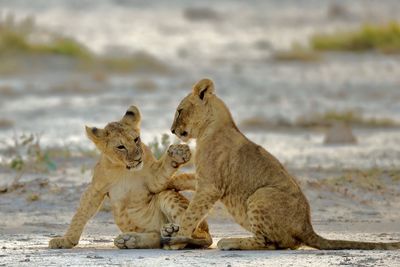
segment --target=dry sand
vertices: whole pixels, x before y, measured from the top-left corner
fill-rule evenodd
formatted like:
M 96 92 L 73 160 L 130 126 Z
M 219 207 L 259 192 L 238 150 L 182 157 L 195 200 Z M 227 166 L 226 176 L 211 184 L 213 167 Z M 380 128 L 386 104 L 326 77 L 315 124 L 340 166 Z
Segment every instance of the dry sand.
M 143 266 L 321 266 L 343 265 L 358 266 L 400 266 L 400 251 L 320 251 L 304 247 L 296 251 L 219 251 L 216 247 L 216 243 L 220 238 L 232 236 L 247 236 L 246 232 L 233 222 L 220 204 L 211 212 L 209 220 L 215 244 L 209 249 L 173 251 L 155 250 L 119 250 L 113 246 L 113 238 L 120 233 L 113 221 L 111 213 L 104 208 L 90 221 L 85 230 L 80 243 L 76 248 L 68 250 L 51 250 L 46 247 L 49 239 L 64 232 L 78 202 L 80 194 L 90 178 L 89 172 L 83 174 L 77 169 L 69 168 L 50 177 L 46 175 L 25 175 L 20 182 L 20 187 L 11 192 L 0 194 L 0 237 L 1 241 L 0 252 L 0 266 L 7 266 L 81 266 L 104 265 Z M 329 172 L 304 171 L 295 171 L 311 203 L 315 228 L 322 235 L 329 238 L 335 238 L 376 241 L 387 241 L 400 240 L 399 189 L 393 184 L 385 192 L 363 191 L 349 187 L 344 191 L 327 189 L 323 186 L 317 186 L 312 181 L 318 181 L 318 175 L 329 176 Z M 1 178 L 10 177 L 10 173 L 3 173 Z

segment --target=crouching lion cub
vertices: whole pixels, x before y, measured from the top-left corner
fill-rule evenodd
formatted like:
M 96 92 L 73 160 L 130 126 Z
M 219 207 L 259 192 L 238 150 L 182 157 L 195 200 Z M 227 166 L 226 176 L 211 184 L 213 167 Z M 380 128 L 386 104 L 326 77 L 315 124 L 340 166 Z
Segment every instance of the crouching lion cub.
M 311 224 L 309 204 L 293 176 L 289 174 L 277 159 L 260 146 L 252 142 L 243 135 L 236 126 L 228 109 L 222 100 L 215 95 L 213 82 L 208 79 L 203 79 L 193 86 L 193 92 L 184 98 L 178 106 L 171 131 L 184 141 L 193 138 L 197 140 L 197 146 L 195 160 L 197 185 L 195 194 L 181 221 L 180 228 L 176 234 L 177 238 L 163 238 L 163 242 L 170 245 L 170 249 L 177 249 L 185 246 L 179 242 L 182 237 L 190 237 L 209 210 L 217 200 L 221 200 L 235 220 L 239 224 L 247 230 L 253 233 L 253 237 L 221 239 L 218 243 L 218 247 L 224 250 L 239 249 L 246 250 L 269 249 L 295 249 L 304 244 L 319 249 L 400 249 L 400 242 L 390 243 L 380 243 L 334 240 L 328 240 L 315 233 Z
M 69 227 L 64 236 L 51 239 L 49 243 L 49 248 L 71 248 L 77 245 L 85 225 L 96 212 L 101 205 L 105 196 L 109 197 L 115 222 L 122 232 L 113 242 L 119 248 L 160 248 L 160 229 L 162 228 L 163 236 L 173 232 L 175 228 L 163 225 L 169 223 L 179 223 L 182 215 L 190 202 L 176 190 L 194 190 L 195 182 L 193 175 L 183 174 L 171 178 L 179 166 L 189 161 L 191 155 L 188 145 L 171 145 L 166 153 L 160 160 L 156 160 L 148 147 L 140 141 L 140 113 L 137 107 L 131 106 L 120 121 L 110 123 L 103 129 L 86 127 L 87 135 L 101 152 L 101 157 L 94 170 L 92 181 L 81 197 L 80 203 Z M 203 221 L 195 231 L 195 237 L 206 239 L 206 242 L 186 241 L 195 246 L 208 247 L 212 242 L 207 223 Z

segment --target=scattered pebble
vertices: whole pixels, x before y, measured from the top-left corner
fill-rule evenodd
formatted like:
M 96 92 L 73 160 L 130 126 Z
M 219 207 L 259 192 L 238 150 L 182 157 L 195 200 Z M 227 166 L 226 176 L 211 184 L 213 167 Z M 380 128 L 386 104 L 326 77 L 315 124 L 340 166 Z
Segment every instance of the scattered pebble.
M 95 259 L 103 259 L 104 257 L 96 255 L 87 255 L 86 258 Z

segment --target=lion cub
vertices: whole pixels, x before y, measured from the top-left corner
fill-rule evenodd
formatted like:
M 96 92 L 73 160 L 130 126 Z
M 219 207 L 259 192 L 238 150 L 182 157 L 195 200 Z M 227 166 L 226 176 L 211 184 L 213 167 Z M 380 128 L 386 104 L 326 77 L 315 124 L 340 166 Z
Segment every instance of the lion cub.
M 199 223 L 217 200 L 221 200 L 237 223 L 254 234 L 251 238 L 231 238 L 221 239 L 218 243 L 218 247 L 225 250 L 236 249 L 250 250 L 261 249 L 294 249 L 304 244 L 319 249 L 400 249 L 400 242 L 390 243 L 375 243 L 335 240 L 328 240 L 315 233 L 311 224 L 309 203 L 301 190 L 294 177 L 290 175 L 277 159 L 260 146 L 252 142 L 243 135 L 236 126 L 228 109 L 222 100 L 215 95 L 213 82 L 208 79 L 203 79 L 193 86 L 193 92 L 184 98 L 178 106 L 171 131 L 184 141 L 193 138 L 197 139 L 197 148 L 195 160 L 197 185 L 195 194 L 181 221 L 180 228 L 176 234 L 181 238 L 166 238 L 162 241 L 174 245 L 168 248 L 176 249 L 185 246 L 179 242 L 182 237 L 190 237 Z
M 175 190 L 195 190 L 195 181 L 192 175 L 183 174 L 171 177 L 176 172 L 178 167 L 189 161 L 191 155 L 188 145 L 171 145 L 166 153 L 160 160 L 156 160 L 148 147 L 140 141 L 140 122 L 141 116 L 137 107 L 131 106 L 120 121 L 108 123 L 104 129 L 86 127 L 87 135 L 101 152 L 100 160 L 95 167 L 92 181 L 82 196 L 77 210 L 68 229 L 64 236 L 51 239 L 49 243 L 49 248 L 71 248 L 77 245 L 85 225 L 92 216 L 96 214 L 105 197 L 109 197 L 115 222 L 122 232 L 113 242 L 118 248 L 160 248 L 160 230 L 165 223 L 179 223 L 182 215 L 188 206 L 189 201 Z M 207 239 L 206 243 L 200 243 L 207 248 L 212 242 L 207 223 L 203 221 L 196 229 L 197 237 Z M 167 226 L 163 228 L 165 235 L 174 230 Z

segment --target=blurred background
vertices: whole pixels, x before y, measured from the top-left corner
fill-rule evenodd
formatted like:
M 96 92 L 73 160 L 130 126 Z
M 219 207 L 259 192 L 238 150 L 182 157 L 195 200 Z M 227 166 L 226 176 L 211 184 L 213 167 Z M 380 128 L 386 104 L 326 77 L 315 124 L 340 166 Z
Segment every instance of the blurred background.
M 4 1 L 0 2 L 0 190 L 3 194 L 2 210 L 6 212 L 17 196 L 21 196 L 20 209 L 27 212 L 21 219 L 21 224 L 39 219 L 28 212 L 45 207 L 64 206 L 63 225 L 52 225 L 57 229 L 65 229 L 84 184 L 90 181 L 90 171 L 98 155 L 84 133 L 84 125 L 102 127 L 108 122 L 120 119 L 130 104 L 137 104 L 143 113 L 142 138 L 158 155 L 174 138 L 169 131 L 177 105 L 199 78 L 208 77 L 215 81 L 217 94 L 227 103 L 240 129 L 252 140 L 260 144 L 276 156 L 298 177 L 309 198 L 316 201 L 313 207 L 320 219 L 340 220 L 341 215 L 347 218 L 375 216 L 382 218 L 399 218 L 399 209 L 392 203 L 399 203 L 400 163 L 400 5 L 399 0 L 346 0 L 192 1 L 64 0 Z M 16 221 L 15 215 L 0 224 L 4 229 Z M 42 211 L 40 221 L 52 215 Z M 348 207 L 337 211 L 342 202 Z

